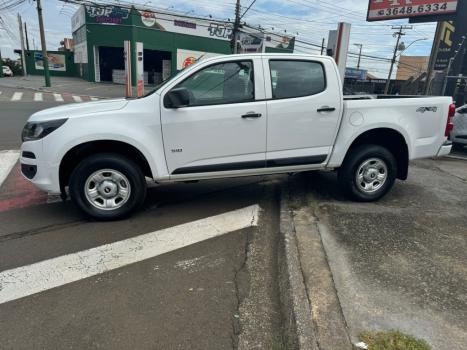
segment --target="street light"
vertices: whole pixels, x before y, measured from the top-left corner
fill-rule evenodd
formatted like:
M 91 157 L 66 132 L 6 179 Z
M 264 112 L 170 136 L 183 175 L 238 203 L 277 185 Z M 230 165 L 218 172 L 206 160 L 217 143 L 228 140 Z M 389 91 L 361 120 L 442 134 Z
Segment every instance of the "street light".
M 397 56 L 401 56 L 404 51 L 405 51 L 416 42 L 421 41 L 428 40 L 428 38 L 424 37 L 426 38 L 423 38 L 415 40 L 412 42 L 407 46 L 405 46 L 404 42 L 401 42 L 401 43 L 398 48 L 400 52 Z
M 360 69 L 360 66 L 361 56 L 363 44 L 355 43 L 354 45 L 358 47 L 359 47 L 359 54 L 358 58 L 357 69 Z
M 387 95 L 389 91 L 389 89 L 393 68 L 394 64 L 396 61 L 397 56 L 399 56 L 405 51 L 413 44 L 418 41 L 425 40 L 428 38 L 424 38 L 418 39 L 414 41 L 407 46 L 405 46 L 403 42 L 401 44 L 400 41 L 401 36 L 406 35 L 402 30 L 402 25 L 400 29 L 398 32 L 397 32 L 392 35 L 397 37 L 397 39 L 396 44 L 394 50 L 393 57 L 391 61 L 391 64 L 388 76 L 385 87 L 384 94 Z M 397 51 L 401 51 L 399 55 L 397 55 Z

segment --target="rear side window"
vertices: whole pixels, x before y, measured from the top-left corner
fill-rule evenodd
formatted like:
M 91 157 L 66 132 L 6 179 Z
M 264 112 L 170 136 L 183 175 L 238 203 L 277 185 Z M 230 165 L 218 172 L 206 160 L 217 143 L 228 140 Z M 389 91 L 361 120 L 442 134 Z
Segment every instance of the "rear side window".
M 272 95 L 274 99 L 279 99 L 309 96 L 319 93 L 325 90 L 326 84 L 324 69 L 321 63 L 309 61 L 285 60 L 272 60 L 269 62 L 272 86 Z

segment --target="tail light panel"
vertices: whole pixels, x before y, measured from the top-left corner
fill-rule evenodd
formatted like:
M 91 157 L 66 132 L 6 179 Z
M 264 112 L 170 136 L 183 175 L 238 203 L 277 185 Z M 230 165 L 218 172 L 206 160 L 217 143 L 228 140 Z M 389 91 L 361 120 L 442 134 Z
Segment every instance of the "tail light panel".
M 449 106 L 449 110 L 447 120 L 445 131 L 445 136 L 448 137 L 450 133 L 453 129 L 454 125 L 452 120 L 455 115 L 456 111 L 456 106 L 454 103 Z

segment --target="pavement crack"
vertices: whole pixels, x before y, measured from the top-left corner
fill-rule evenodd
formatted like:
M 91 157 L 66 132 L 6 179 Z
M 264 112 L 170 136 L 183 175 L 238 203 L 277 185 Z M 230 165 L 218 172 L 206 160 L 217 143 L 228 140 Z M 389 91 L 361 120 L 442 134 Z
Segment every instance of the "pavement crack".
M 0 237 L 0 243 L 15 239 L 17 239 L 29 236 L 33 236 L 41 233 L 55 231 L 60 229 L 72 227 L 80 225 L 87 222 L 83 220 L 77 220 L 69 222 L 58 224 L 53 224 L 31 229 L 7 234 Z
M 241 327 L 240 310 L 241 304 L 243 299 L 241 295 L 240 288 L 240 275 L 245 272 L 247 265 L 248 255 L 250 244 L 250 232 L 247 231 L 245 240 L 244 249 L 242 253 L 243 257 L 240 267 L 238 269 L 234 269 L 234 279 L 235 297 L 236 303 L 235 308 L 235 312 L 232 316 L 232 346 L 233 350 L 238 349 L 238 338 L 242 331 Z

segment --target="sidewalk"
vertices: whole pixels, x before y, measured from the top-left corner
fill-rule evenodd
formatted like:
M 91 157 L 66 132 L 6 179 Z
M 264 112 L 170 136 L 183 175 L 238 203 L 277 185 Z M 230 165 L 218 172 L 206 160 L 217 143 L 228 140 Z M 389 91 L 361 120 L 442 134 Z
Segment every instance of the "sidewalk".
M 5 78 L 0 78 L 0 87 L 19 89 L 27 89 L 31 90 L 55 93 L 59 94 L 64 93 L 75 95 L 82 95 L 100 98 L 113 98 L 124 97 L 125 93 L 125 89 L 123 85 L 120 85 L 108 83 L 92 83 L 79 78 L 69 77 L 51 77 L 51 87 L 46 88 L 44 85 L 44 77 L 40 76 L 29 76 L 23 77 L 17 76 L 19 77 Z
M 299 350 L 344 350 L 361 340 L 359 334 L 363 331 L 387 331 L 395 329 L 425 340 L 436 350 L 462 350 L 467 342 L 467 330 L 465 287 L 467 279 L 466 259 L 467 229 L 467 164 L 460 153 L 457 158 L 423 159 L 412 162 L 408 181 L 398 181 L 390 193 L 375 203 L 358 203 L 348 201 L 339 190 L 335 174 L 314 172 L 294 175 L 288 179 L 281 198 L 281 238 L 284 256 L 286 296 L 285 310 L 290 314 L 286 324 L 292 324 L 289 331 Z

